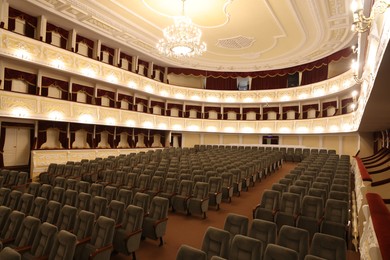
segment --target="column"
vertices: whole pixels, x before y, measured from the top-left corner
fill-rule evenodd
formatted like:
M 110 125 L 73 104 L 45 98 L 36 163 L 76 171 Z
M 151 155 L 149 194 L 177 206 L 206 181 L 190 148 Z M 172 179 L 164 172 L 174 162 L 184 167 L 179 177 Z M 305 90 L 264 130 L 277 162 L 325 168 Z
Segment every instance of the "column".
M 67 44 L 67 50 L 69 50 L 73 52 L 75 52 L 76 48 L 76 39 L 77 33 L 75 29 L 73 29 L 69 31 L 68 39 Z
M 166 83 L 168 83 L 168 77 L 167 79 L 168 73 L 168 67 L 165 67 L 164 72 L 163 82 Z
M 0 6 L 0 27 L 3 28 L 8 29 L 8 25 L 9 11 L 9 4 L 8 0 L 2 0 Z
M 149 62 L 148 70 L 147 75 L 148 78 L 152 78 L 153 73 L 153 69 L 154 63 L 153 62 Z
M 41 41 L 46 42 L 46 33 L 47 21 L 46 17 L 42 15 L 43 16 L 38 17 L 37 31 L 36 38 Z
M 101 40 L 96 40 L 94 43 L 94 45 L 92 57 L 93 59 L 100 60 L 101 56 L 100 58 L 101 52 Z
M 176 135 L 173 135 L 173 145 L 172 146 L 176 148 L 177 147 L 179 147 L 179 138 L 178 137 L 180 136 Z
M 131 71 L 134 73 L 136 73 L 138 66 L 138 56 L 132 56 L 132 66 Z
M 117 67 L 119 66 L 120 62 L 120 55 L 121 51 L 120 48 L 115 48 L 114 50 L 113 65 Z

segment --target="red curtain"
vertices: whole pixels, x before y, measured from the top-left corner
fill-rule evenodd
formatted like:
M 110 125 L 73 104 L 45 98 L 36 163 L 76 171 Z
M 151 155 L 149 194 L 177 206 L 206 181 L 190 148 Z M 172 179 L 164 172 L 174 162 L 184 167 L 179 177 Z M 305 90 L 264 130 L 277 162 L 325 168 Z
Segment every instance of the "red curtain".
M 206 89 L 219 90 L 237 90 L 237 79 L 235 78 L 221 78 L 207 77 L 206 82 Z
M 126 54 L 121 52 L 120 55 L 120 60 L 119 67 L 122 67 L 122 59 L 126 59 L 128 62 L 128 67 L 126 68 L 125 69 L 129 71 L 133 70 L 132 69 L 132 56 Z
M 319 113 L 319 108 L 318 104 L 312 104 L 308 105 L 303 105 L 302 108 L 302 119 L 307 119 L 308 113 L 308 111 L 312 109 L 316 110 L 316 117 L 318 117 Z
M 123 100 L 127 102 L 128 104 L 129 102 L 129 110 L 133 110 L 133 98 L 132 96 L 119 93 L 118 96 L 117 107 L 120 108 L 121 106 L 121 101 L 123 101 Z
M 120 137 L 121 133 L 125 132 L 127 136 L 127 141 L 129 145 L 131 148 L 135 147 L 135 144 L 133 140 L 133 128 L 120 127 L 116 127 L 116 136 L 115 147 L 118 147 L 118 145 L 120 141 Z
M 316 67 L 311 70 L 305 70 L 302 74 L 301 86 L 302 85 L 306 85 L 322 81 L 326 80 L 328 77 L 328 64 L 324 64 L 324 65 L 319 67 L 319 68 Z
M 47 23 L 46 34 L 46 43 L 51 44 L 52 40 L 52 33 L 54 32 L 58 33 L 61 37 L 60 42 L 60 47 L 64 49 L 66 49 L 68 37 L 69 32 L 66 30 L 62 28 L 52 24 L 51 23 Z
M 83 43 L 87 45 L 88 49 L 88 55 L 86 55 L 90 58 L 92 58 L 93 54 L 92 56 L 94 46 L 94 42 L 91 40 L 80 35 L 77 35 L 76 38 L 76 54 L 78 51 L 78 45 L 79 43 Z
M 252 78 L 251 86 L 251 90 L 258 90 L 271 89 L 286 88 L 287 86 L 287 81 L 288 75 L 286 74 L 284 75 L 278 75 L 274 76 L 260 77 Z
M 92 100 L 94 99 L 94 88 L 92 87 L 87 86 L 74 83 L 72 85 L 72 92 L 71 94 L 72 98 L 71 100 L 75 102 L 77 102 L 77 92 L 81 91 L 85 93 L 87 97 L 87 104 L 92 104 Z
M 322 107 L 323 113 L 322 111 L 322 116 L 325 117 L 327 116 L 327 109 L 330 107 L 335 107 L 336 109 L 335 115 L 336 114 L 338 109 L 337 108 L 337 101 L 329 101 L 331 102 L 326 102 L 322 103 Z
M 59 140 L 61 144 L 64 149 L 68 149 L 68 144 L 67 129 L 68 123 L 66 122 L 46 121 L 39 121 L 38 124 L 38 133 L 37 146 L 38 150 L 40 148 L 42 144 L 46 142 L 46 133 L 47 129 L 51 128 L 55 128 L 59 129 L 60 133 L 59 136 Z
M 109 99 L 109 107 L 115 108 L 115 92 L 110 91 L 102 89 L 97 89 L 97 96 L 95 100 L 97 105 L 101 105 L 102 97 L 105 97 Z
M 103 52 L 107 52 L 109 55 L 109 64 L 113 65 L 113 62 L 115 50 L 114 49 L 104 45 L 101 45 L 100 61 L 101 60 L 103 59 Z
M 34 95 L 38 94 L 38 89 L 36 85 L 37 83 L 37 75 L 24 72 L 7 68 L 5 68 L 4 78 L 5 80 L 4 85 L 4 89 L 8 91 L 11 91 L 12 87 L 12 81 L 13 79 L 17 80 L 21 80 L 25 82 L 28 86 L 28 94 L 30 94 Z
M 68 100 L 69 88 L 69 83 L 64 81 L 43 76 L 42 79 L 42 88 L 41 95 L 47 97 L 48 95 L 48 87 L 53 86 L 57 87 L 61 92 L 61 99 L 64 100 Z

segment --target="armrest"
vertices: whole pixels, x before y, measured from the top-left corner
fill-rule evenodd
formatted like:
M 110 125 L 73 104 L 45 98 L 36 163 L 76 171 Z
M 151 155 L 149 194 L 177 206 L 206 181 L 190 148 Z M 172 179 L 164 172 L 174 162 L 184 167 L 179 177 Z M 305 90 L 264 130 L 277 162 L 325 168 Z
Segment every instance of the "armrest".
M 92 253 L 90 254 L 89 259 L 91 259 L 97 255 L 98 254 L 102 252 L 110 249 L 113 248 L 113 245 L 111 244 L 108 245 L 97 249 Z
M 127 233 L 124 239 L 126 240 L 132 236 L 133 236 L 137 234 L 142 232 L 142 229 L 137 230 L 132 232 Z
M 165 219 L 160 219 L 155 221 L 153 225 L 153 227 L 155 227 L 161 223 L 165 222 L 169 219 L 167 218 L 163 218 Z
M 86 238 L 79 240 L 76 242 L 76 246 L 79 245 L 87 243 L 91 240 L 91 237 L 86 237 Z
M 26 246 L 14 248 L 14 250 L 15 250 L 20 253 L 23 253 L 31 249 L 33 247 L 30 245 L 28 246 Z
M 15 238 L 10 238 L 6 239 L 0 241 L 4 244 L 8 244 L 11 243 L 15 241 Z
M 205 198 L 204 197 L 201 201 L 203 204 L 204 201 L 208 201 L 209 199 L 209 197 Z

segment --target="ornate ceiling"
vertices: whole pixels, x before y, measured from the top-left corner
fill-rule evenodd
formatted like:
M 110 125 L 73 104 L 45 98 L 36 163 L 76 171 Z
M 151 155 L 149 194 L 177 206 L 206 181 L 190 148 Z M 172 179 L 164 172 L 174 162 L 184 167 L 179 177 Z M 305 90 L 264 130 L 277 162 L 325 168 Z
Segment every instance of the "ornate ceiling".
M 138 55 L 142 59 L 164 66 L 181 67 L 220 71 L 252 71 L 267 70 L 290 67 L 320 59 L 351 45 L 355 35 L 351 32 L 352 15 L 349 7 L 351 0 L 246 0 L 185 0 L 185 12 L 203 32 L 203 39 L 208 45 L 208 52 L 200 57 L 182 60 L 163 57 L 155 50 L 155 45 L 162 36 L 162 29 L 173 23 L 172 17 L 181 13 L 182 0 L 27 0 L 13 2 L 12 6 L 33 15 L 45 15 L 49 21 L 66 29 L 74 28 L 84 36 L 96 40 L 98 35 L 104 44 L 113 47 L 120 47 L 123 51 Z M 64 23 L 64 18 L 69 21 Z

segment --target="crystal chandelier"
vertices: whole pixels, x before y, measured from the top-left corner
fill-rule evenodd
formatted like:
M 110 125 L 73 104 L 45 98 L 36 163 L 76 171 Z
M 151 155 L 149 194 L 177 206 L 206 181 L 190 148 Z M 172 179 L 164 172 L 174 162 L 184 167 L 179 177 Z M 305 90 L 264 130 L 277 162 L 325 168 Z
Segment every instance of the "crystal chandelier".
M 202 53 L 206 51 L 207 47 L 205 42 L 201 42 L 201 38 L 202 34 L 201 30 L 193 24 L 190 18 L 184 15 L 184 4 L 185 0 L 182 0 L 183 5 L 182 10 L 182 15 L 174 18 L 174 24 L 169 26 L 163 30 L 164 38 L 159 40 L 157 44 L 157 50 L 162 54 L 168 57 L 173 57 L 177 58 L 198 56 L 204 54 Z

